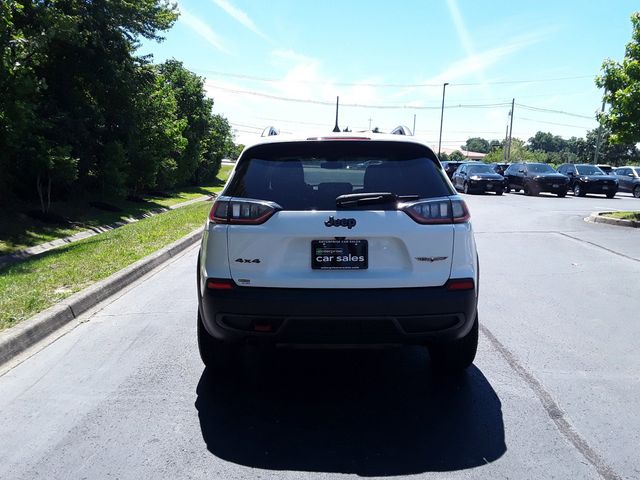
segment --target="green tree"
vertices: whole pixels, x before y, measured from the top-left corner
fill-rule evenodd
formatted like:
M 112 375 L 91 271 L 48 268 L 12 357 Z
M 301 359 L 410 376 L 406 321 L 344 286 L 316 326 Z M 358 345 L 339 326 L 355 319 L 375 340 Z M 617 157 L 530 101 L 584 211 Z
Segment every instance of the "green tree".
M 135 116 L 129 134 L 129 172 L 128 179 L 129 189 L 135 193 L 157 188 L 164 189 L 175 186 L 178 167 L 177 161 L 187 145 L 187 140 L 181 135 L 188 122 L 184 119 L 179 119 L 177 115 L 177 103 L 172 88 L 163 76 L 152 66 L 147 66 L 136 72 L 138 89 L 133 100 Z
M 458 150 L 454 150 L 453 152 L 448 155 L 450 161 L 464 161 L 466 158 L 464 154 L 460 151 Z
M 567 149 L 568 145 L 566 140 L 561 137 L 548 132 L 544 132 L 538 131 L 533 137 L 529 138 L 527 148 L 532 151 L 540 151 L 548 153 L 555 152 L 560 152 Z
M 510 162 L 517 162 L 525 161 L 530 162 L 541 162 L 545 163 L 549 160 L 547 155 L 543 152 L 539 151 L 532 151 L 526 148 L 523 140 L 513 137 L 510 152 Z M 500 147 L 487 154 L 483 160 L 488 163 L 500 163 L 504 162 L 504 147 Z
M 491 149 L 491 145 L 489 141 L 483 138 L 479 137 L 474 137 L 467 139 L 465 145 L 461 146 L 461 150 L 483 153 L 488 153 Z
M 616 143 L 612 142 L 612 135 L 608 129 L 604 128 L 602 134 L 596 129 L 590 130 L 587 134 L 585 140 L 585 155 L 580 160 L 589 163 L 593 163 L 595 150 L 598 140 L 598 136 L 601 135 L 598 160 L 598 163 L 609 164 L 615 166 L 621 166 L 640 162 L 640 151 L 634 144 Z
M 141 115 L 135 110 L 139 103 L 134 100 L 141 87 L 135 83 L 141 78 L 135 74 L 146 62 L 133 56 L 139 37 L 160 40 L 158 33 L 169 28 L 177 18 L 176 7 L 163 0 L 105 0 L 88 2 L 81 0 L 54 0 L 33 2 L 4 0 L 0 4 L 0 152 L 0 178 L 12 191 L 26 197 L 39 197 L 44 210 L 51 195 L 70 189 L 70 182 L 77 182 L 77 186 L 87 188 L 119 189 L 127 179 L 130 133 Z
M 610 105 L 609 111 L 599 116 L 601 123 L 611 131 L 610 140 L 613 143 L 634 144 L 640 141 L 640 12 L 635 12 L 631 17 L 633 31 L 631 41 L 626 45 L 625 56 L 621 63 L 609 59 L 605 60 L 602 66 L 602 74 L 596 78 L 596 85 L 604 90 L 604 101 Z
M 188 140 L 183 154 L 177 160 L 177 183 L 193 182 L 199 165 L 202 161 L 212 120 L 212 114 L 213 100 L 206 97 L 203 79 L 186 69 L 181 62 L 174 60 L 169 60 L 159 66 L 159 70 L 171 87 L 175 96 L 177 104 L 177 117 L 186 121 L 186 125 L 182 135 Z
M 223 158 L 233 157 L 235 152 L 235 147 L 233 141 L 233 135 L 231 127 L 227 119 L 221 115 L 212 115 L 210 126 L 206 142 L 206 146 L 202 161 L 199 166 L 198 171 L 198 180 L 202 181 L 214 179 L 218 174 L 221 164 Z

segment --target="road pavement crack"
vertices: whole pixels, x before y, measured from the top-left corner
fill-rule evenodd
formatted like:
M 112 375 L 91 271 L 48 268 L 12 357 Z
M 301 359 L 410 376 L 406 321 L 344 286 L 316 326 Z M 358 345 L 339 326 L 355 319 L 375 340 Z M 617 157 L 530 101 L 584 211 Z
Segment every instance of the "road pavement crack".
M 556 232 L 556 233 L 572 240 L 591 245 L 608 252 L 624 258 L 630 260 L 637 262 L 640 262 L 640 259 L 621 253 L 598 244 L 593 242 L 575 237 L 564 232 Z
M 498 340 L 486 326 L 480 324 L 480 330 L 496 350 L 500 353 L 510 366 L 525 382 L 532 390 L 541 403 L 547 414 L 554 423 L 560 432 L 574 447 L 596 470 L 600 476 L 606 480 L 621 480 L 621 478 L 572 426 L 567 419 L 563 411 L 542 384 L 535 376 L 524 367 L 513 353 Z

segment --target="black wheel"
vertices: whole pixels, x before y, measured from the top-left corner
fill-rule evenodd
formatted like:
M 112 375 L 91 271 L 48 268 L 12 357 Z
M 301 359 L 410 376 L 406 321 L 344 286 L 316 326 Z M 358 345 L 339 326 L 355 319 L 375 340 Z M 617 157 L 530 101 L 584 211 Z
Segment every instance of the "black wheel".
M 437 344 L 431 344 L 428 348 L 434 370 L 438 372 L 452 373 L 461 371 L 469 367 L 473 362 L 477 353 L 479 324 L 477 314 L 472 327 L 468 334 L 461 338 L 452 342 Z
M 532 195 L 532 192 L 529 186 L 527 185 L 525 185 L 524 188 L 524 194 L 528 196 Z
M 502 190 L 498 190 L 494 193 L 496 193 L 496 195 L 503 195 L 503 191 Z
M 198 347 L 201 359 L 205 366 L 209 368 L 230 371 L 237 367 L 239 364 L 242 345 L 225 343 L 211 336 L 205 329 L 200 312 L 198 310 L 197 329 L 197 337 Z
M 576 183 L 573 188 L 573 192 L 575 196 L 580 196 L 582 197 L 586 195 L 586 193 L 581 187 L 579 183 Z
M 519 188 L 515 188 L 514 191 L 518 193 L 522 190 Z
M 504 187 L 504 193 L 510 193 L 510 189 L 508 185 Z
M 557 194 L 558 197 L 566 197 L 567 193 L 567 190 L 561 190 L 563 191 L 559 191 Z
M 465 194 L 469 194 L 469 186 L 467 182 L 464 182 L 463 186 L 463 190 Z
M 639 186 L 635 186 L 633 190 L 633 196 L 636 198 L 640 198 L 640 184 Z
M 610 199 L 614 198 L 616 193 L 615 192 L 611 192 L 606 194 L 606 197 Z

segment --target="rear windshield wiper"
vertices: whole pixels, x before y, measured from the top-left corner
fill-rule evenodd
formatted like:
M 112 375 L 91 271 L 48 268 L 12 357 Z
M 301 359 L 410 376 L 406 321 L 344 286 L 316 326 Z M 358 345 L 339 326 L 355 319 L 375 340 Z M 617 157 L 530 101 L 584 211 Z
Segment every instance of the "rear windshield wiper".
M 399 195 L 389 192 L 373 192 L 371 193 L 361 193 L 340 195 L 336 199 L 336 208 L 353 208 L 362 207 L 370 205 L 381 205 L 396 204 L 400 201 L 418 199 L 420 195 Z

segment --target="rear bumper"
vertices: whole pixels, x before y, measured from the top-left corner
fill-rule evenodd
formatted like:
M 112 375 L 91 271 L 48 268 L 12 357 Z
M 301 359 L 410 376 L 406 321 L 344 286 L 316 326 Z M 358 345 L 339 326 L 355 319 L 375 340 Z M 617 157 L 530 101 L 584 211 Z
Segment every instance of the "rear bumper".
M 450 341 L 464 336 L 470 329 L 476 316 L 477 302 L 476 290 L 450 291 L 443 287 L 383 289 L 298 289 L 237 287 L 231 290 L 212 291 L 206 290 L 200 300 L 200 310 L 205 328 L 213 336 L 222 341 L 286 344 L 422 344 L 432 341 Z

